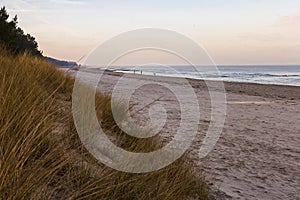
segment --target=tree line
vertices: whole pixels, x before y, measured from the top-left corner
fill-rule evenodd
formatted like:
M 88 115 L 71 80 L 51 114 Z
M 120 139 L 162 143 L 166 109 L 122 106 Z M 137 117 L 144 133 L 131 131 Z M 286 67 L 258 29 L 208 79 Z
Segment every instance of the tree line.
M 38 44 L 35 39 L 34 37 L 29 34 L 25 34 L 23 30 L 19 27 L 17 26 L 18 22 L 18 18 L 16 14 L 13 19 L 9 21 L 9 15 L 4 5 L 0 10 L 0 45 L 3 46 L 9 50 L 12 54 L 16 55 L 24 52 L 27 51 L 36 56 L 42 56 L 42 52 L 38 49 Z

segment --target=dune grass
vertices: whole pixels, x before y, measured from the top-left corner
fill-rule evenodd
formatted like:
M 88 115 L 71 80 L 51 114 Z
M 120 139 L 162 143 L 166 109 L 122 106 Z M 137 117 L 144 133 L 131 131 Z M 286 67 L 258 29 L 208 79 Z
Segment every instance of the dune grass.
M 73 79 L 67 76 L 52 65 L 40 59 L 33 57 L 26 53 L 15 57 L 10 56 L 3 48 L 0 52 L 0 190 L 0 199 L 192 199 L 209 199 L 209 189 L 200 171 L 186 155 L 169 166 L 158 171 L 142 174 L 134 174 L 121 172 L 110 168 L 100 163 L 91 156 L 82 145 L 79 139 L 73 122 L 71 106 Z M 115 137 L 115 141 L 120 147 L 135 151 L 147 152 L 161 146 L 156 137 L 152 141 L 136 139 L 128 136 L 119 130 L 113 119 L 110 108 L 110 97 L 98 94 L 96 98 L 97 110 L 100 122 L 111 135 Z

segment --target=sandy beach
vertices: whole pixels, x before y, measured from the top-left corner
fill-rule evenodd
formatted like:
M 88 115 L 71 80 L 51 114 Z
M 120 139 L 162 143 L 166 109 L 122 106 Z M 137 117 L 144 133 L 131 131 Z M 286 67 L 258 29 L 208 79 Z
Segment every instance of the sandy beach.
M 300 0 L 280 1 L 269 0 L 249 1 L 119 1 L 67 0 L 2 0 L 0 11 L 0 200 L 25 199 L 85 199 L 130 200 L 228 200 L 300 200 Z
M 213 188 L 220 191 L 219 198 L 248 199 L 300 199 L 299 191 L 300 175 L 299 177 L 300 165 L 300 87 L 250 84 L 242 83 L 224 83 L 226 91 L 227 107 L 225 124 L 221 136 L 214 148 L 206 158 L 199 159 L 198 152 L 211 119 L 211 111 L 210 98 L 204 81 L 187 79 L 197 95 L 201 115 L 197 137 L 190 149 L 192 157 L 205 168 L 205 172 Z M 179 126 L 180 116 L 180 107 L 173 93 L 166 88 L 159 85 L 151 84 L 145 85 L 135 91 L 130 100 L 133 106 L 136 122 L 143 126 L 147 124 L 149 108 L 155 104 L 163 106 L 167 114 L 167 121 L 160 132 L 165 144 L 172 139 L 172 135 Z M 119 73 L 107 72 L 101 79 L 98 88 L 101 92 L 111 93 L 118 80 L 123 75 Z M 140 81 L 149 80 L 156 82 L 165 82 L 169 84 L 178 84 L 178 78 L 134 75 L 129 75 L 129 77 Z M 97 75 L 90 73 L 86 73 L 87 81 L 93 84 L 97 79 Z

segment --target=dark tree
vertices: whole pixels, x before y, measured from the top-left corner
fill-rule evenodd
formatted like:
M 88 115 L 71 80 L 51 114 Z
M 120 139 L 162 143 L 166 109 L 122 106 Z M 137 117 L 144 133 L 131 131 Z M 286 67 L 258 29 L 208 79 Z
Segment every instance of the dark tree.
M 17 27 L 18 21 L 17 15 L 10 21 L 8 21 L 9 17 L 9 15 L 7 12 L 5 7 L 3 6 L 0 10 L 0 44 L 5 46 L 7 48 L 14 54 L 19 54 L 28 51 L 34 55 L 38 56 L 42 56 L 42 52 L 38 50 L 38 44 L 35 39 L 34 37 L 33 37 L 29 34 L 25 34 L 23 30 L 19 27 Z

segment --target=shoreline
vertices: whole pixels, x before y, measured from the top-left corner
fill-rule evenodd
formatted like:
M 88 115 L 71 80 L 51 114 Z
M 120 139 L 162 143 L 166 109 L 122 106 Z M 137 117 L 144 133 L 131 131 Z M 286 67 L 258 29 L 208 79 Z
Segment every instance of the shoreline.
M 206 88 L 205 83 L 206 81 L 215 82 L 223 82 L 226 92 L 243 93 L 250 95 L 259 96 L 269 97 L 286 98 L 291 98 L 291 100 L 296 99 L 300 99 L 300 86 L 287 85 L 265 84 L 259 83 L 237 82 L 215 81 L 199 79 L 179 77 L 165 76 L 139 75 L 141 74 L 130 74 L 119 72 L 110 71 L 106 71 L 105 73 L 110 75 L 117 76 L 121 76 L 125 74 L 128 75 L 142 79 L 143 79 L 143 77 L 153 79 L 158 79 L 156 78 L 163 79 L 185 79 L 189 81 L 193 86 L 193 87 L 199 83 L 201 88 Z M 261 90 L 256 90 L 257 88 L 258 86 Z
M 294 85 L 288 85 L 266 84 L 260 83 L 240 82 L 218 81 L 213 80 L 209 80 L 190 78 L 181 77 L 165 76 L 159 76 L 134 74 L 121 72 L 117 72 L 109 70 L 104 70 L 105 74 L 108 74 L 114 76 L 121 76 L 126 75 L 143 79 L 143 77 L 153 79 L 151 78 L 168 79 L 184 79 L 188 80 L 191 84 L 196 83 L 200 83 L 201 87 L 204 88 L 206 87 L 205 84 L 206 81 L 215 82 L 223 82 L 226 90 L 226 92 L 245 93 L 251 95 L 268 97 L 287 98 L 288 96 L 293 99 L 300 99 L 300 86 Z M 68 68 L 72 71 L 78 71 L 80 68 Z M 93 71 L 87 70 L 86 73 L 97 73 L 97 71 Z M 254 91 L 256 87 L 259 87 L 263 90 Z M 66 68 L 58 67 L 64 69 Z M 277 94 L 274 91 L 276 90 Z

